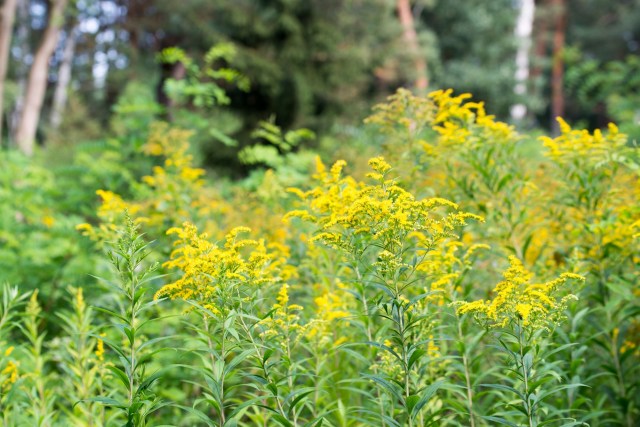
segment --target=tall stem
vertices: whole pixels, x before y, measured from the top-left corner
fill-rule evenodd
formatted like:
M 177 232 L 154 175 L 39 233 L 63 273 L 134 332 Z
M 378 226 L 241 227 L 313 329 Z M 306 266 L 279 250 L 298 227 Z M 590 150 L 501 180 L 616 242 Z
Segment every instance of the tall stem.
M 212 342 L 209 331 L 209 322 L 206 314 L 203 314 L 203 318 L 210 358 L 212 374 L 215 376 L 216 369 L 215 364 L 215 359 L 213 354 L 214 350 L 213 342 Z M 219 412 L 220 426 L 223 426 L 226 422 L 224 410 L 224 380 L 225 378 L 224 369 L 222 369 L 219 387 L 220 387 L 219 402 Z M 221 350 L 220 356 L 224 362 L 225 354 L 225 329 L 224 324 L 226 323 L 222 321 Z
M 134 383 L 136 364 L 135 337 L 135 298 L 136 288 L 135 273 L 133 268 L 130 268 L 130 275 L 131 284 L 130 295 L 130 300 L 131 304 L 130 309 L 130 327 L 132 332 L 131 337 L 130 367 L 129 384 L 129 406 L 131 407 L 133 404 Z
M 620 391 L 621 397 L 626 400 L 626 389 L 622 367 L 619 356 L 616 340 L 614 337 L 610 337 L 611 343 L 611 351 L 616 371 L 617 378 Z M 625 419 L 627 427 L 633 427 L 633 422 L 631 412 L 629 409 L 627 409 Z
M 524 402 L 528 418 L 529 427 L 534 427 L 534 420 L 533 411 L 531 406 L 529 402 L 529 381 L 528 370 L 524 362 L 524 343 L 523 330 L 522 325 L 518 324 L 519 334 L 519 339 L 520 365 L 522 369 L 524 383 L 525 393 L 525 398 Z
M 270 375 L 266 367 L 266 364 L 262 362 L 263 360 L 263 354 L 254 339 L 249 327 L 245 323 L 243 316 L 240 316 L 240 322 L 243 327 L 244 331 L 249 338 L 252 345 L 257 356 L 259 361 L 261 361 L 261 365 L 265 379 L 271 381 Z M 275 400 L 281 415 L 286 419 L 286 413 L 283 406 L 279 396 L 275 395 Z
M 410 373 L 409 368 L 408 353 L 406 348 L 405 335 L 405 327 L 404 316 L 405 316 L 403 308 L 399 306 L 398 309 L 398 313 L 399 329 L 401 337 L 402 343 L 402 353 L 404 369 L 405 407 L 408 409 L 407 405 L 410 394 Z M 408 426 L 411 427 L 413 426 L 413 422 L 412 417 L 410 411 L 407 411 Z
M 290 393 L 294 392 L 293 376 L 291 373 L 291 368 L 292 360 L 291 355 L 290 336 L 289 325 L 287 322 L 286 327 L 286 347 L 287 357 L 289 362 L 289 366 L 287 368 L 287 379 Z M 298 416 L 294 408 L 290 408 L 293 418 L 293 423 L 294 427 L 298 426 L 297 420 Z M 287 317 L 289 314 L 288 308 L 286 308 Z
M 471 381 L 469 369 L 469 361 L 467 355 L 466 348 L 465 346 L 462 356 L 466 387 L 467 403 L 469 414 L 470 427 L 475 427 L 475 422 L 473 408 L 473 393 L 471 385 Z M 458 335 L 460 342 L 464 342 L 461 324 L 459 316 L 456 313 L 457 327 L 458 331 Z
M 356 263 L 354 266 L 358 283 L 362 285 L 362 293 L 361 295 L 365 313 L 366 319 L 366 330 L 367 338 L 369 342 L 373 342 L 373 338 L 370 323 L 369 312 L 369 308 L 364 289 L 364 285 L 362 276 Z M 384 406 L 381 399 L 381 393 L 379 388 L 376 388 L 376 395 L 378 403 L 382 426 L 386 426 L 386 422 L 384 420 Z M 377 369 L 374 365 L 373 370 L 374 374 L 377 374 Z

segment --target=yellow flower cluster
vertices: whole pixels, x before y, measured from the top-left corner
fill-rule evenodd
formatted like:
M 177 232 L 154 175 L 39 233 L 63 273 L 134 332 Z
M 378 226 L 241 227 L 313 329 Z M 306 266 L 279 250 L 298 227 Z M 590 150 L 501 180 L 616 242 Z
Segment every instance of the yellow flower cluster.
M 193 167 L 193 156 L 188 154 L 190 137 L 193 132 L 180 129 L 171 128 L 165 123 L 155 123 L 151 130 L 149 138 L 143 149 L 146 154 L 154 156 L 164 156 L 163 166 L 155 166 L 152 170 L 152 174 L 142 178 L 142 182 L 148 186 L 152 196 L 143 202 L 145 214 L 151 224 L 161 224 L 167 220 L 167 214 L 174 215 L 171 219 L 184 220 L 189 217 L 187 209 L 198 205 L 196 198 L 203 186 L 204 182 L 202 178 L 205 174 L 204 169 Z M 184 203 L 184 198 L 191 198 L 190 202 Z
M 453 236 L 453 231 L 470 219 L 481 220 L 478 216 L 468 213 L 456 211 L 443 216 L 435 213 L 438 208 L 443 207 L 457 209 L 457 204 L 441 198 L 430 198 L 417 201 L 412 194 L 395 184 L 393 180 L 385 179 L 391 167 L 380 157 L 370 159 L 369 164 L 374 171 L 368 175 L 373 180 L 373 184 L 358 182 L 350 176 L 342 177 L 342 170 L 345 165 L 345 161 L 337 161 L 328 172 L 322 163 L 318 161 L 318 171 L 315 177 L 319 182 L 316 187 L 306 192 L 296 189 L 289 190 L 306 202 L 308 209 L 291 211 L 285 216 L 285 220 L 296 217 L 318 224 L 322 228 L 312 239 L 321 241 L 328 245 L 349 250 L 353 244 L 355 236 L 368 236 L 379 247 L 395 253 L 397 249 L 406 244 L 406 239 L 412 238 L 431 245 L 449 236 Z
M 348 310 L 348 305 L 351 295 L 341 289 L 333 291 L 327 291 L 314 299 L 316 307 L 316 315 L 308 327 L 307 336 L 321 345 L 325 345 L 331 342 L 335 346 L 341 344 L 347 338 L 338 333 L 339 328 L 336 327 L 339 321 L 343 321 L 342 325 L 348 325 L 346 319 L 351 315 Z
M 475 253 L 482 249 L 489 249 L 489 245 L 479 244 L 472 245 L 465 251 L 463 256 L 458 256 L 458 251 L 466 245 L 459 241 L 452 241 L 445 244 L 444 248 L 430 251 L 426 253 L 423 260 L 418 265 L 416 270 L 423 272 L 430 279 L 429 286 L 424 290 L 435 293 L 426 298 L 426 301 L 432 302 L 438 305 L 444 305 L 446 301 L 453 301 L 462 290 L 458 284 L 459 280 L 466 269 L 471 268 L 471 263 Z
M 281 338 L 279 341 L 281 345 L 286 346 L 288 341 L 291 339 L 293 334 L 300 334 L 304 331 L 304 327 L 299 323 L 300 319 L 299 312 L 303 310 L 302 306 L 295 304 L 289 304 L 289 285 L 285 283 L 280 288 L 277 298 L 277 303 L 273 305 L 271 315 L 259 323 L 266 326 L 266 330 L 261 334 L 266 337 L 272 337 L 276 336 Z
M 104 343 L 103 339 L 98 339 L 96 343 L 96 348 L 94 352 L 95 356 L 96 356 L 97 360 L 101 362 L 104 361 L 104 354 L 105 352 Z M 105 337 L 106 335 L 107 334 L 103 333 L 99 335 L 102 337 Z
M 482 300 L 459 303 L 457 309 L 458 314 L 473 313 L 479 321 L 490 327 L 506 327 L 512 322 L 534 330 L 548 328 L 548 325 L 558 321 L 568 301 L 577 298 L 572 294 L 568 293 L 565 286 L 569 280 L 585 281 L 582 276 L 571 273 L 564 273 L 558 278 L 548 282 L 539 284 L 531 284 L 532 273 L 526 270 L 518 259 L 512 255 L 510 259 L 510 266 L 503 274 L 504 280 L 497 285 L 493 291 L 495 298 L 486 301 Z
M 636 357 L 640 357 L 640 322 L 634 319 L 626 331 L 625 337 L 620 346 L 619 350 L 621 355 L 630 352 Z M 617 328 L 614 330 L 615 334 L 615 340 L 616 342 L 619 333 L 619 329 Z
M 560 126 L 561 135 L 555 138 L 545 137 L 547 136 L 540 137 L 544 145 L 548 150 L 547 155 L 553 160 L 561 164 L 570 163 L 576 161 L 593 166 L 599 163 L 610 159 L 613 154 L 625 146 L 627 139 L 626 135 L 620 133 L 616 125 L 611 122 L 608 126 L 609 131 L 605 136 L 598 128 L 592 134 L 587 130 L 573 130 L 562 118 L 558 117 L 557 120 Z
M 103 190 L 97 190 L 96 193 L 101 199 L 101 204 L 98 210 L 98 216 L 104 220 L 112 221 L 121 215 L 127 209 L 131 215 L 135 215 L 140 208 L 136 206 L 126 202 L 117 194 L 111 191 Z
M 9 360 L 6 364 L 4 368 L 0 372 L 0 376 L 4 378 L 4 380 L 0 386 L 0 390 L 7 388 L 16 382 L 18 378 L 18 366 L 16 361 Z M 9 346 L 4 352 L 4 357 L 6 358 L 10 357 L 14 349 L 14 346 Z
M 121 196 L 111 191 L 103 190 L 97 190 L 96 193 L 101 199 L 101 204 L 98 209 L 97 213 L 99 217 L 103 222 L 97 227 L 87 223 L 78 224 L 75 228 L 84 235 L 96 241 L 107 241 L 115 236 L 118 227 L 115 224 L 126 210 L 130 215 L 134 215 L 141 209 L 138 205 L 130 203 L 124 201 Z
M 166 234 L 176 234 L 179 239 L 174 243 L 176 247 L 171 255 L 171 259 L 163 264 L 168 268 L 177 268 L 183 272 L 182 277 L 176 281 L 163 287 L 156 293 L 155 298 L 169 297 L 175 299 L 192 300 L 216 314 L 226 308 L 222 306 L 224 301 L 220 299 L 221 292 L 226 292 L 240 285 L 247 285 L 255 287 L 268 283 L 279 281 L 279 260 L 274 260 L 273 254 L 269 253 L 263 240 L 242 239 L 238 236 L 251 230 L 245 227 L 236 227 L 227 234 L 224 245 L 220 247 L 209 241 L 206 233 L 199 234 L 195 225 L 187 222 L 183 226 L 169 229 Z
M 429 98 L 433 100 L 437 109 L 432 128 L 439 134 L 439 145 L 441 149 L 453 146 L 474 146 L 481 143 L 495 144 L 500 143 L 509 144 L 520 139 L 513 127 L 499 121 L 495 121 L 495 117 L 486 113 L 483 102 L 465 102 L 472 96 L 468 94 L 463 94 L 456 96 L 452 96 L 452 89 L 435 91 L 429 94 Z
M 413 95 L 410 91 L 402 88 L 388 98 L 386 103 L 379 104 L 373 107 L 375 113 L 369 117 L 365 119 L 365 123 L 378 125 L 383 133 L 393 133 L 399 125 L 404 131 L 403 133 L 417 134 L 433 121 L 435 110 L 433 103 L 425 98 Z
M 205 187 L 203 178 L 205 170 L 193 167 L 193 156 L 188 155 L 190 131 L 172 128 L 167 123 L 157 123 L 152 126 L 147 143 L 143 147 L 143 152 L 149 156 L 164 156 L 162 164 L 152 168 L 152 173 L 142 178 L 141 182 L 134 185 L 135 194 L 133 200 L 127 201 L 113 191 L 99 190 L 97 192 L 101 199 L 101 204 L 98 210 L 98 216 L 102 222 L 99 228 L 87 223 L 81 224 L 75 227 L 84 234 L 97 241 L 106 241 L 113 237 L 116 228 L 115 224 L 126 209 L 131 216 L 136 216 L 136 222 L 144 222 L 149 227 L 158 227 L 163 231 L 171 224 L 178 224 L 193 218 L 213 217 L 224 209 L 216 193 L 210 188 Z

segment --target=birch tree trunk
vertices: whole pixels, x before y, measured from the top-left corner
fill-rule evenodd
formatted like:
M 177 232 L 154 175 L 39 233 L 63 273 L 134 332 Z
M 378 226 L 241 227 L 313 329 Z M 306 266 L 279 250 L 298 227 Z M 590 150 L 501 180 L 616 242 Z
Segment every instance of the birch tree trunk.
M 532 42 L 532 31 L 535 14 L 535 7 L 534 0 L 520 0 L 520 8 L 515 30 L 515 34 L 518 44 L 515 61 L 516 65 L 515 79 L 516 83 L 514 89 L 515 94 L 521 98 L 527 95 L 527 84 L 530 72 L 530 50 Z M 511 116 L 514 121 L 520 121 L 527 115 L 527 106 L 521 103 L 511 106 Z
M 3 111 L 4 85 L 8 68 L 11 40 L 17 4 L 17 0 L 5 0 L 0 10 L 0 148 L 2 145 L 2 141 L 4 117 Z
M 62 60 L 58 71 L 57 82 L 54 94 L 50 122 L 51 126 L 54 130 L 58 129 L 62 121 L 62 117 L 68 96 L 68 88 L 71 80 L 73 60 L 75 52 L 77 32 L 75 26 L 68 31 L 65 43 Z
M 22 111 L 15 136 L 19 149 L 29 157 L 33 154 L 36 132 L 44 99 L 47 84 L 49 65 L 49 61 L 55 49 L 60 31 L 64 21 L 64 11 L 68 0 L 51 0 L 50 5 L 48 25 L 42 37 L 42 41 L 35 54 L 29 75 Z
M 414 56 L 414 67 L 416 75 L 415 88 L 420 91 L 424 91 L 428 86 L 427 64 L 424 56 L 420 49 L 411 9 L 410 0 L 397 0 L 397 6 L 398 16 L 403 29 L 403 37 L 410 51 Z
M 566 0 L 553 0 L 553 4 L 555 16 L 555 24 L 553 42 L 553 56 L 552 79 L 552 84 L 551 117 L 552 121 L 551 126 L 555 135 L 559 134 L 559 125 L 556 118 L 564 116 L 565 105 L 565 101 L 563 89 L 564 67 L 562 53 L 565 43 L 567 18 L 566 13 Z

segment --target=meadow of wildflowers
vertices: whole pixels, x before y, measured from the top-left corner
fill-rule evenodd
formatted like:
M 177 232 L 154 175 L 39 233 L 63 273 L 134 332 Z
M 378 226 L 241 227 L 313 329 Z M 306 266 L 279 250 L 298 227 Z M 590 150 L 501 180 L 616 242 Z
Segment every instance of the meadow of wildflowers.
M 368 161 L 317 158 L 306 174 L 292 174 L 286 165 L 297 158 L 290 153 L 250 186 L 227 186 L 208 178 L 189 152 L 189 132 L 156 123 L 138 154 L 147 160 L 141 175 L 131 172 L 127 183 L 97 188 L 98 209 L 73 218 L 75 230 L 65 235 L 61 215 L 38 203 L 32 211 L 45 238 L 79 245 L 104 254 L 86 263 L 96 284 L 70 283 L 57 293 L 55 307 L 44 282 L 31 291 L 16 282 L 3 286 L 0 313 L 0 425 L 7 426 L 480 426 L 637 426 L 640 422 L 640 158 L 638 148 L 611 123 L 607 131 L 574 130 L 560 118 L 561 134 L 556 138 L 524 135 L 486 113 L 484 105 L 444 90 L 420 98 L 402 89 L 374 110 L 365 123 L 384 140 L 367 151 Z M 121 177 L 118 157 L 106 151 L 98 164 L 110 164 Z M 23 186 L 40 171 L 24 174 Z

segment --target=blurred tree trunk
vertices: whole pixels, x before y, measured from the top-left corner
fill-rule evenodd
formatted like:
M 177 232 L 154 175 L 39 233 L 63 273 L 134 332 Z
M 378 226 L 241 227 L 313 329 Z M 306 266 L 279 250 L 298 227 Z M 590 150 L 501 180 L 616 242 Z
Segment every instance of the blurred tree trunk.
M 553 53 L 552 82 L 551 119 L 552 121 L 551 126 L 555 135 L 559 134 L 559 125 L 556 118 L 564 116 L 565 106 L 565 101 L 563 87 L 564 72 L 563 55 L 563 51 L 565 43 L 567 19 L 566 0 L 553 0 L 552 4 L 555 17 L 555 21 L 553 41 Z
M 64 21 L 64 13 L 68 0 L 51 0 L 49 4 L 49 14 L 48 25 L 43 34 L 41 43 L 34 56 L 27 84 L 23 107 L 15 137 L 18 146 L 25 155 L 32 156 L 37 128 L 43 103 L 48 79 L 49 61 L 56 47 L 59 33 Z
M 67 33 L 62 59 L 59 69 L 57 78 L 57 82 L 54 94 L 50 122 L 51 126 L 54 130 L 58 129 L 62 121 L 62 117 L 68 96 L 68 89 L 71 79 L 76 43 L 77 31 L 75 24 Z
M 414 57 L 414 66 L 416 75 L 415 88 L 420 91 L 424 91 L 428 86 L 427 64 L 424 55 L 420 50 L 417 34 L 415 28 L 413 16 L 411 9 L 410 0 L 397 0 L 397 6 L 398 16 L 403 29 L 403 37 L 410 51 Z
M 0 148 L 2 145 L 2 137 L 4 118 L 3 110 L 4 88 L 4 84 L 8 68 L 11 40 L 17 4 L 17 0 L 5 0 L 0 10 Z
M 159 104 L 164 107 L 162 115 L 162 120 L 169 122 L 173 122 L 174 120 L 175 100 L 173 99 L 166 93 L 165 86 L 168 80 L 183 80 L 186 76 L 187 69 L 183 63 L 179 62 L 173 64 L 161 63 L 161 77 L 157 87 L 156 99 Z
M 515 34 L 518 44 L 515 61 L 516 65 L 515 79 L 516 83 L 514 89 L 515 94 L 521 99 L 525 97 L 527 93 L 527 83 L 530 72 L 530 62 L 529 58 L 532 41 L 532 31 L 535 14 L 535 5 L 534 0 L 520 0 L 520 8 L 515 30 Z M 513 120 L 518 121 L 522 120 L 527 115 L 527 107 L 521 102 L 511 106 L 511 116 Z
M 30 22 L 29 0 L 18 0 L 18 5 L 16 17 L 16 28 L 13 39 L 13 44 L 17 49 L 20 55 L 16 59 L 14 66 L 17 80 L 17 88 L 15 102 L 9 120 L 9 135 L 14 137 L 22 111 L 23 101 L 29 67 L 26 62 L 26 58 L 30 52 L 29 44 Z M 13 137 L 11 142 L 16 142 Z
M 549 23 L 548 8 L 545 0 L 537 0 L 536 7 L 536 13 L 534 35 L 534 48 L 531 72 L 531 78 L 534 84 L 538 82 L 535 81 L 542 75 L 544 62 L 547 58 L 548 36 Z M 539 85 L 534 85 L 534 90 L 540 93 L 540 89 Z

